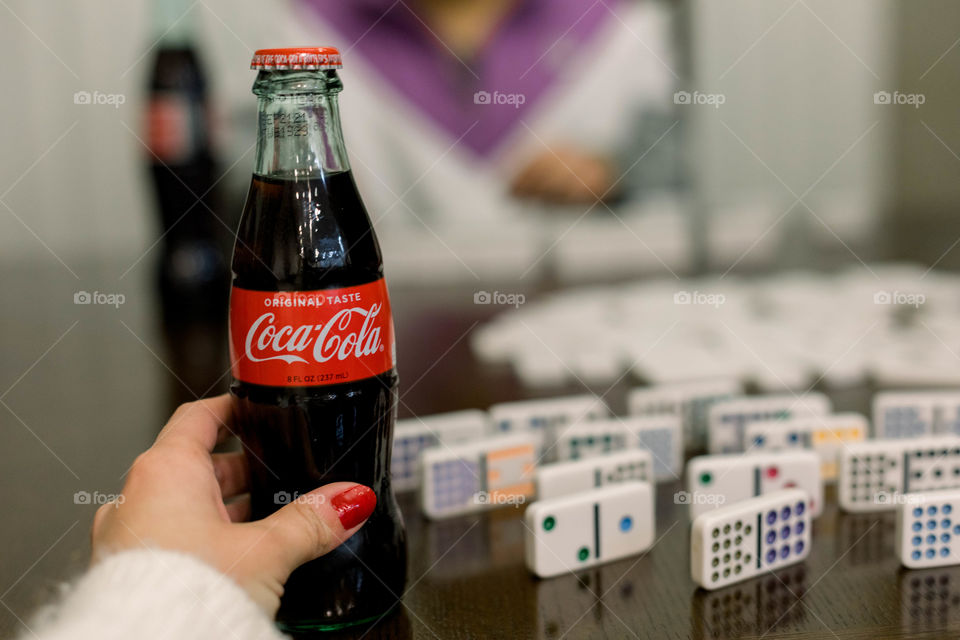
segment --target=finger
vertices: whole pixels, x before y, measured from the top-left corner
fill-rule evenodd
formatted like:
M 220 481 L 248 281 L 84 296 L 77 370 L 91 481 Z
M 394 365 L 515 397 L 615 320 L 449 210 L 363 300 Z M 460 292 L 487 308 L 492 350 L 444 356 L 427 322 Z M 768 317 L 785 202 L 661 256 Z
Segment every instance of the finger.
M 232 414 L 232 404 L 229 394 L 183 404 L 176 411 L 158 435 L 154 446 L 183 445 L 202 447 L 204 451 L 212 451 L 217 442 L 219 433 L 228 423 Z
M 598 200 L 608 200 L 616 196 L 616 188 L 614 174 L 615 168 L 609 161 L 601 157 L 595 157 L 588 160 L 582 173 L 585 182 Z
M 212 459 L 214 471 L 222 496 L 224 500 L 231 498 L 245 492 L 249 491 L 249 470 L 246 455 L 242 452 L 235 452 L 212 454 Z
M 533 197 L 541 195 L 541 191 L 544 183 L 544 176 L 549 173 L 551 164 L 551 156 L 545 152 L 531 159 L 518 173 L 511 186 L 512 193 L 517 196 L 524 197 Z
M 225 505 L 226 512 L 231 522 L 245 522 L 249 520 L 251 513 L 251 502 L 249 494 L 244 494 L 237 497 Z
M 237 437 L 230 426 L 230 418 L 232 418 L 232 414 L 230 414 L 225 422 L 219 426 L 217 436 L 216 445 L 223 445 L 232 439 Z
M 514 195 L 522 197 L 530 194 L 533 188 L 530 169 L 524 169 L 513 180 L 510 187 L 511 191 Z
M 262 521 L 275 543 L 275 548 L 280 550 L 285 569 L 291 571 L 303 563 L 325 554 L 339 545 L 359 529 L 373 511 L 376 504 L 376 495 L 370 488 L 353 483 L 339 482 L 326 485 L 299 497 Z
M 532 167 L 528 182 L 530 186 L 530 195 L 545 199 L 549 199 L 553 177 L 556 171 L 557 165 L 545 159 Z
M 575 178 L 571 178 L 562 188 L 562 198 L 564 202 L 573 204 L 577 203 L 586 202 L 596 199 L 591 191 L 589 187 L 583 185 Z
M 100 532 L 105 525 L 105 522 L 110 518 L 110 514 L 115 510 L 115 505 L 112 503 L 108 503 L 100 506 L 95 513 L 90 532 L 92 544 L 98 537 Z

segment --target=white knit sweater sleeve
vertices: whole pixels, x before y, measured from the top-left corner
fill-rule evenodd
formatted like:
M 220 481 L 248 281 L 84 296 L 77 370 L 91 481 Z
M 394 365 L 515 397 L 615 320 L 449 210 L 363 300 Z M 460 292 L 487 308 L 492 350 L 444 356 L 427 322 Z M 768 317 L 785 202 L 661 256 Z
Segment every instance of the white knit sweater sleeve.
M 192 556 L 179 552 L 160 550 L 123 551 L 100 562 L 67 591 L 61 601 L 42 610 L 29 625 L 31 632 L 22 636 L 47 640 L 166 639 L 189 640 L 249 640 L 254 639 L 277 640 L 285 638 L 245 592 L 229 578 Z

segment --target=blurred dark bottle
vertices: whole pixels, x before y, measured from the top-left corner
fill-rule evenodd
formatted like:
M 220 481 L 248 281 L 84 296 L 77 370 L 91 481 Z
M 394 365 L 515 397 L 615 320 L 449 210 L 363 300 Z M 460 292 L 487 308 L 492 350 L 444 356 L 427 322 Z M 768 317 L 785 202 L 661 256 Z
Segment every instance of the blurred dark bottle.
M 192 400 L 198 396 L 226 389 L 227 354 L 225 349 L 226 317 L 230 283 L 226 226 L 215 218 L 219 203 L 215 188 L 216 170 L 211 143 L 210 116 L 206 82 L 193 39 L 190 5 L 182 0 L 154 0 L 154 33 L 162 34 L 155 50 L 149 85 L 146 120 L 146 141 L 150 151 L 148 157 L 160 221 L 160 255 L 157 278 L 168 357 L 166 363 L 177 378 L 171 381 L 171 404 Z

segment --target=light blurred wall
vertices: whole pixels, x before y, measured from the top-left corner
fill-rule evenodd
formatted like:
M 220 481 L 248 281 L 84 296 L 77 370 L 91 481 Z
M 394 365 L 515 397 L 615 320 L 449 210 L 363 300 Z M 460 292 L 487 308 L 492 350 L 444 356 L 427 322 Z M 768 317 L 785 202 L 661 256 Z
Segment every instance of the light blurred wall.
M 3 149 L 0 158 L 0 208 L 0 255 L 4 260 L 37 257 L 47 260 L 61 260 L 76 271 L 79 263 L 104 254 L 131 254 L 145 248 L 153 231 L 152 219 L 145 214 L 142 148 L 128 128 L 140 134 L 141 92 L 151 60 L 146 53 L 150 44 L 147 4 L 117 0 L 92 0 L 84 2 L 33 2 L 29 0 L 5 0 L 0 7 L 0 50 L 6 86 L 0 104 Z M 126 102 L 121 106 L 73 104 L 76 91 L 122 94 Z
M 883 192 L 887 171 L 890 114 L 873 104 L 873 94 L 881 85 L 892 83 L 891 4 L 874 0 L 723 0 L 692 0 L 688 3 L 691 68 L 688 90 L 724 95 L 725 101 L 720 107 L 689 109 L 689 158 L 705 201 L 723 203 L 737 200 L 743 193 L 764 192 L 783 205 L 778 214 L 816 182 L 811 193 L 850 188 L 872 197 Z

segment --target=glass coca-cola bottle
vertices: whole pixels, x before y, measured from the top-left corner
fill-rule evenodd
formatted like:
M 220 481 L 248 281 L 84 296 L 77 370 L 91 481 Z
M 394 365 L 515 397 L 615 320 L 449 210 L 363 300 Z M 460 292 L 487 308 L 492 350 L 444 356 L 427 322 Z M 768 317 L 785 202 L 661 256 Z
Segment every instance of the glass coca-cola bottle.
M 296 570 L 287 583 L 277 620 L 287 630 L 330 629 L 375 620 L 397 604 L 405 583 L 406 555 L 404 526 L 390 485 L 389 467 L 397 398 L 393 325 L 379 245 L 351 174 L 341 132 L 337 96 L 343 87 L 336 71 L 342 65 L 336 48 L 308 48 L 257 50 L 251 66 L 259 71 L 252 91 L 258 96 L 258 140 L 254 173 L 235 244 L 230 312 L 230 339 L 235 417 L 251 468 L 252 518 L 262 518 L 303 493 L 333 481 L 354 481 L 371 487 L 377 495 L 377 507 L 364 526 L 338 549 Z
M 149 77 L 145 129 L 150 175 L 159 214 L 157 280 L 167 358 L 174 375 L 170 382 L 170 401 L 173 406 L 226 386 L 222 378 L 226 361 L 226 308 L 229 292 L 228 235 L 216 216 L 221 214 L 211 133 L 210 108 L 206 77 L 198 52 L 187 0 L 154 0 L 154 28 L 160 36 Z

